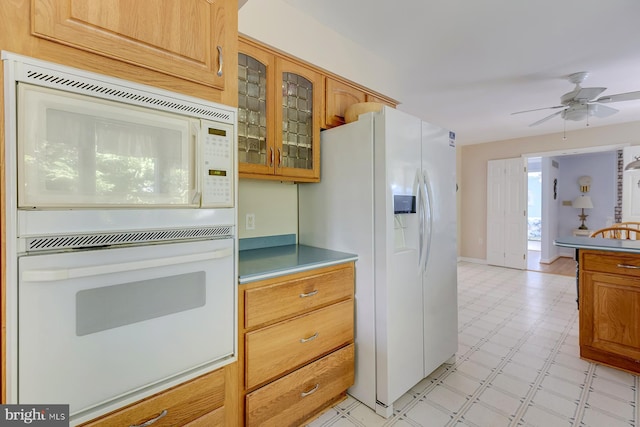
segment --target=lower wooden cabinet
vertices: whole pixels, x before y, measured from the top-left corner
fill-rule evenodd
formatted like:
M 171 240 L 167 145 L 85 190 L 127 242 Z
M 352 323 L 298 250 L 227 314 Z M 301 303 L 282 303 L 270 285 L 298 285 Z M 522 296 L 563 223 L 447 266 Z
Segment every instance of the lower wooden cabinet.
M 640 255 L 616 252 L 580 250 L 579 259 L 580 274 L 579 283 L 580 354 L 583 358 L 636 373 L 640 373 Z
M 246 426 L 277 426 L 296 425 L 306 420 L 332 402 L 354 383 L 354 344 L 350 344 L 267 385 L 256 390 L 246 396 Z
M 281 374 L 330 352 L 353 341 L 354 328 L 353 313 L 353 303 L 350 299 L 274 325 L 246 333 L 245 338 L 245 366 L 247 387 L 251 388 L 272 379 Z
M 245 426 L 298 426 L 346 396 L 346 390 L 354 383 L 354 262 L 341 264 L 241 285 L 239 291 L 240 336 L 239 341 L 241 366 L 240 373 L 240 418 Z
M 153 427 L 175 427 L 179 426 L 200 427 L 226 426 L 231 427 L 237 425 L 237 388 L 236 384 L 237 374 L 237 364 L 233 363 L 210 373 L 201 376 L 108 414 L 95 420 L 82 424 L 82 427 L 124 427 L 144 425 L 154 419 Z

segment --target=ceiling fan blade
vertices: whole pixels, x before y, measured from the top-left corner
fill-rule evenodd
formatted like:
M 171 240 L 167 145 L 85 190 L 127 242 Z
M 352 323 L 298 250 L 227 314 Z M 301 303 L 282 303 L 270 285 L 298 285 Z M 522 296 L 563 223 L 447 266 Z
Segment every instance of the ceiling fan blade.
M 515 112 L 511 113 L 511 115 L 519 114 L 524 113 L 538 111 L 549 109 L 565 108 L 565 106 L 564 105 L 560 105 L 558 106 L 546 107 L 542 108 L 527 110 Z
M 588 107 L 589 109 L 593 109 L 593 115 L 596 117 L 603 118 L 608 117 L 618 112 L 619 110 L 604 105 L 594 104 L 589 104 Z
M 529 127 L 537 126 L 538 125 L 543 123 L 552 118 L 561 114 L 564 110 L 560 110 L 540 120 L 529 125 Z
M 630 92 L 610 95 L 601 97 L 594 101 L 595 102 L 604 103 L 619 102 L 623 101 L 636 100 L 640 99 L 640 91 L 636 91 L 634 92 Z
M 572 98 L 577 101 L 590 101 L 594 99 L 599 95 L 606 90 L 606 88 L 600 87 L 592 87 L 588 88 L 580 88 L 578 92 Z

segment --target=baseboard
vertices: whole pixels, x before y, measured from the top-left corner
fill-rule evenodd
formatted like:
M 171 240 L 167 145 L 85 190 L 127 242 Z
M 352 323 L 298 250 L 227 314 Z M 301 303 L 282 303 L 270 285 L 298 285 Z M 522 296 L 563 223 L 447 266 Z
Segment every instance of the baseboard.
M 485 259 L 480 259 L 464 257 L 458 257 L 458 262 L 463 261 L 463 262 L 467 262 L 479 264 L 484 264 L 486 265 L 487 263 Z
M 548 259 L 540 259 L 539 263 L 543 264 L 547 264 L 547 265 L 552 263 L 557 260 L 561 256 L 557 255 L 556 256 Z
M 554 257 L 550 259 L 540 260 L 539 263 L 544 264 L 550 264 L 556 261 L 561 258 L 565 258 L 574 259 L 573 255 L 563 254 L 559 254 Z

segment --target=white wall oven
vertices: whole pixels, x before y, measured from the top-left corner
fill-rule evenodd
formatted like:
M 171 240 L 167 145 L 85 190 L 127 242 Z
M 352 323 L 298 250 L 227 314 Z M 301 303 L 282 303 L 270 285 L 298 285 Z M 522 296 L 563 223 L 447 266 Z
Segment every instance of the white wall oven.
M 236 216 L 236 109 L 138 84 L 3 52 L 5 73 L 6 183 L 5 201 L 7 209 L 7 403 L 70 404 L 71 425 L 75 425 L 236 360 L 237 255 Z

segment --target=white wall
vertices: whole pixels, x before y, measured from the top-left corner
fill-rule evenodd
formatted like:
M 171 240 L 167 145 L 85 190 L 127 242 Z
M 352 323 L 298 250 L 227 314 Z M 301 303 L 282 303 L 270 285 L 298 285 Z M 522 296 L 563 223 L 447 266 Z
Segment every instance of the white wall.
M 246 179 L 241 179 L 239 185 L 238 194 L 238 238 L 247 238 L 289 234 L 298 234 L 298 207 L 297 185 L 272 181 L 266 181 Z M 255 217 L 255 230 L 246 230 L 246 217 L 247 213 L 253 213 Z
M 374 55 L 357 44 L 318 22 L 315 18 L 302 12 L 281 0 L 255 0 L 246 2 L 238 12 L 238 29 L 240 33 L 269 45 L 326 70 L 332 72 L 392 98 L 398 98 L 397 79 L 390 64 L 384 58 Z

